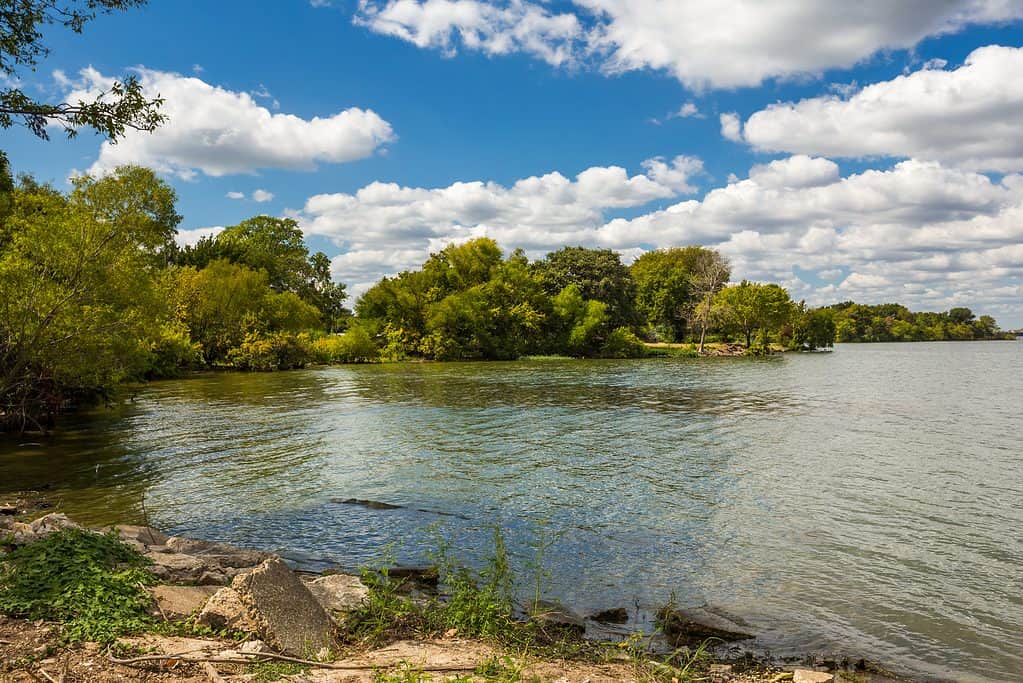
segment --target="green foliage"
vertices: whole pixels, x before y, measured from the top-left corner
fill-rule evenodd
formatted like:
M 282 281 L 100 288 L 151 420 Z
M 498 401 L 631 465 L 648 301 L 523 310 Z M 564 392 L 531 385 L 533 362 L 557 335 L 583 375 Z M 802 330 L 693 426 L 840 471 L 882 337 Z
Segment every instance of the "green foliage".
M 330 332 L 340 329 L 349 313 L 343 305 L 347 295 L 344 286 L 331 280 L 329 258 L 321 252 L 311 255 L 303 240 L 303 234 L 295 220 L 259 215 L 227 228 L 217 235 L 203 238 L 196 245 L 186 247 L 175 254 L 174 261 L 179 265 L 204 270 L 219 262 L 226 262 L 265 274 L 267 285 L 277 293 L 292 294 L 316 310 L 320 328 Z
M 662 341 L 673 342 L 682 341 L 691 325 L 706 326 L 705 316 L 698 305 L 715 294 L 727 281 L 730 275 L 730 266 L 717 251 L 699 246 L 649 251 L 638 257 L 629 270 L 636 283 L 636 300 L 638 309 L 654 327 Z
M 90 101 L 67 102 L 52 104 L 33 99 L 17 86 L 19 69 L 34 70 L 38 62 L 50 55 L 50 49 L 43 43 L 43 29 L 50 25 L 60 25 L 78 34 L 98 15 L 142 6 L 146 0 L 19 0 L 4 2 L 0 16 L 0 75 L 8 86 L 0 91 L 0 128 L 8 128 L 18 121 L 40 138 L 48 139 L 47 126 L 61 125 L 69 137 L 74 137 L 82 126 L 88 126 L 112 140 L 120 138 L 128 128 L 151 132 L 166 119 L 158 110 L 162 103 L 160 98 L 148 99 L 143 95 L 141 85 L 134 76 L 113 84 Z
M 572 355 L 583 356 L 595 354 L 600 347 L 608 323 L 607 306 L 604 302 L 584 299 L 580 287 L 575 284 L 569 284 L 553 298 L 552 304 L 554 316 L 561 330 L 558 342 L 558 348 L 563 349 Z
M 380 352 L 367 330 L 360 325 L 350 327 L 344 334 L 327 336 L 314 339 L 311 346 L 312 357 L 316 362 L 325 364 L 340 363 L 362 363 L 373 362 L 379 359 Z
M 647 350 L 645 345 L 630 329 L 623 327 L 618 327 L 610 333 L 601 348 L 600 355 L 605 358 L 640 358 L 647 355 Z
M 294 369 L 304 367 L 312 354 L 312 341 L 307 333 L 296 333 L 286 331 L 268 332 L 253 331 L 248 333 L 240 345 L 229 352 L 228 359 L 233 366 L 242 370 L 266 371 Z
M 156 274 L 179 217 L 173 210 L 174 192 L 149 170 L 127 167 L 101 179 L 85 177 L 74 180 L 74 190 L 67 196 L 26 179 L 9 194 L 10 211 L 0 228 L 0 425 L 21 430 L 50 423 L 69 403 L 108 397 L 120 382 L 144 376 L 152 359 L 153 339 L 165 309 L 156 287 Z
M 77 529 L 66 529 L 14 550 L 0 560 L 0 612 L 20 618 L 53 620 L 62 623 L 62 634 L 67 640 L 109 642 L 121 635 L 141 630 L 153 624 L 146 610 L 152 600 L 144 586 L 154 583 L 154 577 L 146 570 L 147 560 L 112 534 L 103 535 Z
M 765 284 L 753 283 L 743 280 L 740 284 L 723 288 L 714 298 L 714 315 L 722 327 L 735 333 L 744 335 L 747 349 L 751 349 L 754 335 L 759 332 L 761 337 L 761 349 L 766 349 L 769 335 L 779 331 L 790 319 L 795 309 L 787 291 L 778 285 L 773 283 Z
M 834 317 L 836 328 L 836 341 L 845 342 L 941 341 L 1004 338 L 995 320 L 986 314 L 976 319 L 971 309 L 960 307 L 943 313 L 925 312 L 913 312 L 900 304 L 862 305 L 849 301 L 824 308 Z
M 831 348 L 834 344 L 836 333 L 836 325 L 832 312 L 825 309 L 817 309 L 807 310 L 805 304 L 801 304 L 794 316 L 792 340 L 793 346 L 798 349 L 813 350 L 820 348 Z
M 566 247 L 551 253 L 533 266 L 547 294 L 553 297 L 570 285 L 576 285 L 583 299 L 599 301 L 605 304 L 609 328 L 623 327 L 635 327 L 641 324 L 642 318 L 636 309 L 636 285 L 628 269 L 622 264 L 619 253 L 609 249 L 599 250 L 581 247 Z

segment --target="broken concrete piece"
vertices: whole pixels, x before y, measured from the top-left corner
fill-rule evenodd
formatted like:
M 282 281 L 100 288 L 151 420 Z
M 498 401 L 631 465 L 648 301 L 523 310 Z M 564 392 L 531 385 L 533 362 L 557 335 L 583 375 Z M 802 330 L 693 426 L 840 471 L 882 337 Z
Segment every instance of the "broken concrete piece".
M 333 646 L 332 623 L 327 613 L 298 576 L 279 558 L 273 558 L 265 561 L 250 572 L 238 575 L 234 580 L 231 587 L 238 595 L 242 604 L 247 608 L 248 613 L 259 626 L 258 632 L 268 644 L 288 654 L 301 657 L 309 657 Z
M 258 631 L 260 625 L 250 615 L 247 607 L 243 604 L 237 591 L 230 587 L 220 589 L 207 600 L 197 617 L 197 622 L 216 630 L 232 630 L 253 633 Z

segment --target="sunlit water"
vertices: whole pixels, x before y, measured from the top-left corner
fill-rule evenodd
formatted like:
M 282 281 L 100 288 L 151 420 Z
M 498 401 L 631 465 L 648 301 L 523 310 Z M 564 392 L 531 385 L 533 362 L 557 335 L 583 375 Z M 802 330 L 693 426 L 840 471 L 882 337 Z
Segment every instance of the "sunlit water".
M 914 673 L 966 680 L 1023 680 L 1023 342 L 843 345 L 834 352 L 751 360 L 544 361 L 466 364 L 409 364 L 334 368 L 271 374 L 220 374 L 150 385 L 122 409 L 75 421 L 61 435 L 35 446 L 0 441 L 0 491 L 52 485 L 66 512 L 92 523 L 142 518 L 143 501 L 149 523 L 165 530 L 276 550 L 305 567 L 359 566 L 390 550 L 402 561 L 423 560 L 430 524 L 470 555 L 487 546 L 493 524 L 502 527 L 526 581 L 535 573 L 532 547 L 540 529 L 553 544 L 545 556 L 545 592 L 580 611 L 625 605 L 640 623 L 673 593 L 681 605 L 712 605 L 745 619 L 759 635 L 757 645 L 776 654 L 818 652 L 862 655 Z M 399 510 L 374 510 L 331 502 L 347 498 L 371 499 L 408 506 Z

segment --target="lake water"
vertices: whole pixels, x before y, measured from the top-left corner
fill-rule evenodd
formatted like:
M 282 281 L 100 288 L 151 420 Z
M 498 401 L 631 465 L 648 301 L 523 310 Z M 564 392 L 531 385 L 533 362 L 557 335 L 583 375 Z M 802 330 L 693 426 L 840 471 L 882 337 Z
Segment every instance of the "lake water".
M 547 595 L 581 611 L 624 605 L 641 622 L 673 593 L 680 605 L 711 605 L 743 618 L 759 634 L 757 645 L 776 654 L 818 652 L 864 655 L 905 671 L 961 680 L 1023 680 L 1023 342 L 843 345 L 832 353 L 746 359 L 410 364 L 331 368 L 271 374 L 225 374 L 151 384 L 124 407 L 71 422 L 62 434 L 35 447 L 0 441 L 0 492 L 53 484 L 66 512 L 92 523 L 142 518 L 142 500 L 151 525 L 168 531 L 271 549 L 306 567 L 355 566 L 378 559 L 389 549 L 401 561 L 423 560 L 432 523 L 471 559 L 499 524 L 526 577 L 535 574 L 531 545 L 541 531 L 552 544 L 545 557 Z M 408 506 L 398 510 L 374 510 L 331 502 L 350 497 Z

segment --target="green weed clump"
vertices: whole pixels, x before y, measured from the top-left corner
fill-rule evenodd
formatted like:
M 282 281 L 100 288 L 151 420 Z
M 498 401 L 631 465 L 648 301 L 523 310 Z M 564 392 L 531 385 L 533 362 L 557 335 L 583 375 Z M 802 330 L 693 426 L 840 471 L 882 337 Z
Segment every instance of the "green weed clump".
M 63 638 L 69 642 L 84 641 L 111 642 L 121 635 L 141 631 L 153 625 L 154 621 L 146 611 L 152 600 L 145 586 L 155 583 L 155 577 L 146 569 L 149 560 L 111 534 L 104 535 L 77 529 L 66 529 L 48 536 L 34 543 L 16 548 L 0 560 L 0 612 L 14 617 L 55 621 L 61 624 Z

